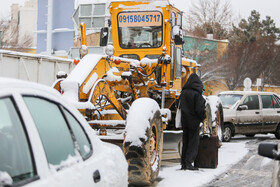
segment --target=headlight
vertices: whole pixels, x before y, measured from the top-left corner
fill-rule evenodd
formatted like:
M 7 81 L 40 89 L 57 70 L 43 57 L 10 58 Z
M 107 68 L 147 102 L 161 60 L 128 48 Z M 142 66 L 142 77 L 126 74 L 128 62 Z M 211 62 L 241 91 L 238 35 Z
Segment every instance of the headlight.
M 114 54 L 114 47 L 111 45 L 107 45 L 105 49 L 105 54 L 109 56 L 113 56 Z

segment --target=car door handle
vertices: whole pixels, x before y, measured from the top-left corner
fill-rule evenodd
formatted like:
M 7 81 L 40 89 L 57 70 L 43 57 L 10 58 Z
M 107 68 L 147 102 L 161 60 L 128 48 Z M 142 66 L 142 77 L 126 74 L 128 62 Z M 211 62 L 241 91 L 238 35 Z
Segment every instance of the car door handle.
M 280 113 L 280 111 L 277 111 L 277 113 Z
M 96 170 L 93 174 L 93 179 L 95 183 L 96 183 L 100 182 L 101 178 L 99 170 Z
M 255 112 L 256 114 L 260 114 L 260 112 Z

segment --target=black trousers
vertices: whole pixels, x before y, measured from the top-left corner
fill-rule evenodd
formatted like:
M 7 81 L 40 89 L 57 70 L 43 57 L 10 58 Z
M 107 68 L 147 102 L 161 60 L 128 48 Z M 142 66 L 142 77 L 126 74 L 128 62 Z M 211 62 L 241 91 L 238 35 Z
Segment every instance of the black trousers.
M 193 129 L 183 128 L 183 142 L 181 160 L 181 165 L 188 165 L 194 162 L 198 152 L 199 142 L 199 125 L 198 128 L 194 130 Z

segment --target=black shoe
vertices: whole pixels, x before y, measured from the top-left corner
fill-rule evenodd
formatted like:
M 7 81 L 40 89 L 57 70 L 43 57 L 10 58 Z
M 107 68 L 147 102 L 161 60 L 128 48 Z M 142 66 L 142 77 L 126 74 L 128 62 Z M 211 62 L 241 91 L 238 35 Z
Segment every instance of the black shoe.
M 186 170 L 186 165 L 182 165 L 180 170 Z
M 200 170 L 198 168 L 191 165 L 187 165 L 185 168 L 185 170 L 190 170 L 195 171 Z

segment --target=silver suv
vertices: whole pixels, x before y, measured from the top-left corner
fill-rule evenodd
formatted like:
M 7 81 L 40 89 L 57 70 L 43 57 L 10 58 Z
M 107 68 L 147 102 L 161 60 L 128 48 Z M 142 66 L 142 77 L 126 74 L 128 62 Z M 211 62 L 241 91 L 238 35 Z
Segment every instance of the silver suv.
M 223 141 L 228 142 L 236 134 L 242 134 L 252 138 L 255 134 L 262 133 L 264 134 L 269 133 L 274 133 L 277 139 L 280 139 L 280 128 L 279 124 L 280 120 L 280 100 L 278 96 L 274 93 L 270 92 L 240 91 L 226 91 L 228 92 L 223 92 L 218 95 L 222 102 L 223 108 L 224 117 L 223 136 Z

